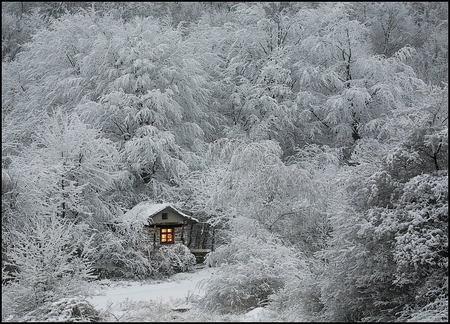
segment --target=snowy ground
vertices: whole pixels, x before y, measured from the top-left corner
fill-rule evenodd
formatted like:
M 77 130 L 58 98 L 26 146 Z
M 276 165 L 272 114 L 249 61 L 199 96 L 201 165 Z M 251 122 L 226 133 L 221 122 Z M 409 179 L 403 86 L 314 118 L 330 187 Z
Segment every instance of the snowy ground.
M 118 282 L 102 281 L 98 290 L 98 294 L 88 299 L 96 309 L 102 312 L 104 318 L 109 321 L 133 322 L 140 321 L 189 321 L 193 322 L 216 321 L 265 321 L 264 317 L 265 312 L 264 308 L 257 308 L 244 315 L 229 315 L 207 314 L 201 311 L 191 302 L 196 300 L 203 295 L 203 291 L 197 286 L 199 282 L 210 277 L 216 268 L 201 267 L 190 273 L 179 273 L 164 281 L 143 282 L 123 281 Z
M 205 267 L 197 270 L 193 273 L 178 273 L 166 281 L 154 282 L 147 283 L 143 282 L 134 282 L 128 281 L 114 282 L 102 281 L 103 289 L 99 290 L 102 295 L 95 296 L 89 300 L 98 310 L 106 310 L 108 305 L 120 303 L 126 301 L 146 301 L 169 302 L 178 299 L 187 299 L 189 295 L 196 295 L 201 296 L 203 292 L 195 287 L 202 280 L 210 277 L 214 269 Z

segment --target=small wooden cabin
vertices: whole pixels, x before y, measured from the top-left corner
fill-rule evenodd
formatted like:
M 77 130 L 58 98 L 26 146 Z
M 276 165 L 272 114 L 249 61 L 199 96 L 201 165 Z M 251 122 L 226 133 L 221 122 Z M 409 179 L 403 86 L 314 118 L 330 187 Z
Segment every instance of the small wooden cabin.
M 203 262 L 205 255 L 214 249 L 214 229 L 209 225 L 200 221 L 193 217 L 188 215 L 169 203 L 161 203 L 157 204 L 149 202 L 141 202 L 125 213 L 122 217 L 122 221 L 143 227 L 144 231 L 147 233 L 146 238 L 146 244 L 152 244 L 154 248 L 164 245 L 169 245 L 179 243 L 186 245 L 196 257 L 197 262 Z
M 155 247 L 162 245 L 180 243 L 187 245 L 189 231 L 188 227 L 199 222 L 198 220 L 184 213 L 169 203 L 164 203 L 156 204 L 149 202 L 141 202 L 124 214 L 123 219 L 132 222 L 141 222 L 149 236 Z

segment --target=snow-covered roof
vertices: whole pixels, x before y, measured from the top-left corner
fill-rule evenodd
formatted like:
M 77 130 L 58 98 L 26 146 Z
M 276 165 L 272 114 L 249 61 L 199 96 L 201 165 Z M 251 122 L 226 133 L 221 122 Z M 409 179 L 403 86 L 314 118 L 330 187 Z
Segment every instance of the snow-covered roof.
M 150 202 L 141 202 L 131 209 L 124 214 L 121 218 L 122 221 L 132 223 L 137 223 L 135 222 L 144 223 L 148 223 L 148 219 L 152 217 L 168 207 L 172 208 L 174 210 L 179 214 L 184 217 L 195 222 L 200 222 L 196 219 L 182 212 L 175 207 L 169 203 L 161 203 L 157 204 Z

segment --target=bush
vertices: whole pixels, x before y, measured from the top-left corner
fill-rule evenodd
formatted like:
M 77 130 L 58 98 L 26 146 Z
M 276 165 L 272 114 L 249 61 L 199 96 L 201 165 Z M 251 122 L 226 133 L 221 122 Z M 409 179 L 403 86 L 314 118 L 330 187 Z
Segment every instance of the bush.
M 105 232 L 98 235 L 99 244 L 99 248 L 96 254 L 94 265 L 99 278 L 118 279 L 144 279 L 152 277 L 166 276 L 179 272 L 191 271 L 196 263 L 195 257 L 186 246 L 180 243 L 172 245 L 166 245 L 154 248 L 152 243 L 148 239 L 148 234 L 138 226 L 127 227 L 117 225 L 115 232 Z
M 56 302 L 50 304 L 46 304 L 20 317 L 12 317 L 6 320 L 6 322 L 98 322 L 101 320 L 100 313 L 87 301 L 80 297 L 76 297 L 72 298 L 64 298 Z
M 29 224 L 20 231 L 13 231 L 16 239 L 12 246 L 8 247 L 6 254 L 11 266 L 17 271 L 13 272 L 8 271 L 4 268 L 2 274 L 3 279 L 2 290 L 2 314 L 3 318 L 10 316 L 20 316 L 44 308 L 51 308 L 51 304 L 63 298 L 77 296 L 88 296 L 90 292 L 89 281 L 95 277 L 92 273 L 91 263 L 88 258 L 91 252 L 90 242 L 74 235 L 77 231 L 73 224 L 58 220 L 56 216 L 52 216 L 48 219 L 36 216 L 31 218 Z M 38 316 L 36 312 L 33 316 Z
M 278 292 L 295 276 L 301 271 L 299 259 L 292 250 L 277 243 L 276 240 L 252 237 L 244 240 L 234 239 L 227 245 L 221 246 L 215 251 L 210 253 L 206 263 L 210 266 L 217 266 L 218 268 L 211 278 L 201 283 L 205 291 L 205 295 L 199 305 L 207 311 L 216 311 L 220 313 L 243 313 L 258 307 L 266 306 L 270 300 L 270 296 Z
M 309 260 L 309 267 L 305 268 L 291 279 L 286 286 L 270 297 L 270 303 L 269 308 L 279 314 L 278 320 L 285 322 L 321 322 L 320 313 L 323 308 L 323 304 L 320 299 L 321 295 L 321 290 L 320 283 L 317 279 L 321 273 L 321 269 L 323 266 L 320 261 Z
M 184 245 L 179 243 L 172 245 L 165 245 L 158 248 L 154 252 L 151 257 L 155 268 L 155 272 L 161 275 L 172 275 L 179 272 L 184 272 L 191 271 L 196 263 L 195 256 L 190 252 L 189 248 Z
M 150 256 L 153 251 L 151 246 L 145 251 L 139 247 L 138 240 L 132 237 L 137 236 L 137 232 L 129 231 L 123 233 L 119 232 L 104 232 L 98 235 L 100 241 L 94 264 L 95 270 L 100 279 L 111 279 L 115 278 L 120 279 L 142 279 L 150 277 L 154 274 L 155 270 L 152 262 Z

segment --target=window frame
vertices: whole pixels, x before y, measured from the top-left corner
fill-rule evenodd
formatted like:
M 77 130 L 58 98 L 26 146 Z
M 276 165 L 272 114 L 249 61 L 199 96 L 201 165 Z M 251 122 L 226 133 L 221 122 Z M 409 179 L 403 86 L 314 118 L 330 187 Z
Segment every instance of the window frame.
M 160 244 L 174 244 L 175 242 L 175 227 L 173 226 L 161 226 L 160 229 Z M 172 238 L 169 242 L 166 238 L 166 241 L 163 241 L 163 234 L 170 234 L 172 235 Z M 171 230 L 171 232 L 169 233 L 170 232 L 163 233 L 163 230 Z

